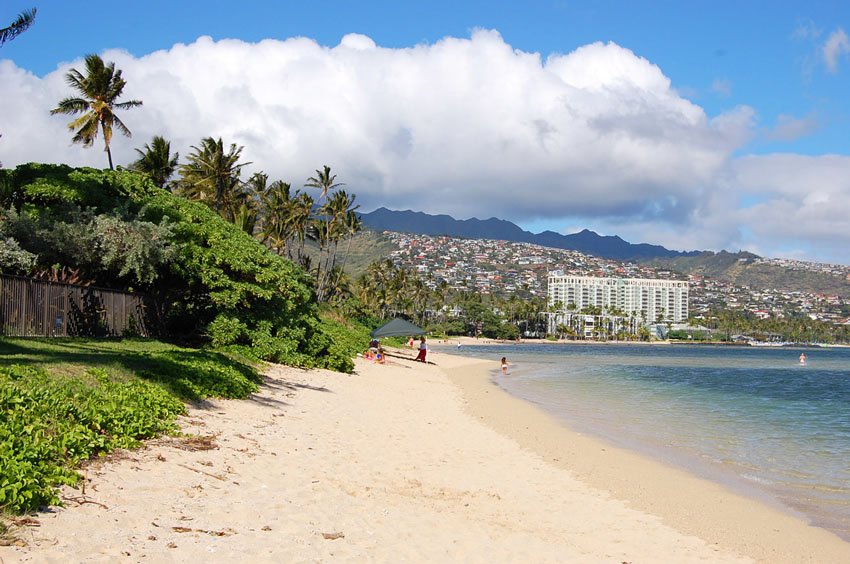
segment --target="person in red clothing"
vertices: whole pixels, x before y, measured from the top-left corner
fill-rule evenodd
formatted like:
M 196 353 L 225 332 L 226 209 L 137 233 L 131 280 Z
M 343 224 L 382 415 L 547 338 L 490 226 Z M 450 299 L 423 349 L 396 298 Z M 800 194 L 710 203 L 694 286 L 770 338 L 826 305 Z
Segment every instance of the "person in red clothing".
M 420 338 L 419 352 L 415 360 L 422 362 L 426 362 L 426 354 L 427 350 L 426 339 L 424 335 Z

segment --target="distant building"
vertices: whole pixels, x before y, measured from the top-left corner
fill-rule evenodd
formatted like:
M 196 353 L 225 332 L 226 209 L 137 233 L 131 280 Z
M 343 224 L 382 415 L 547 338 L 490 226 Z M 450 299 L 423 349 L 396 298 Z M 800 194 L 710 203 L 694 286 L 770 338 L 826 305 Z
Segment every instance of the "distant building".
M 687 281 L 659 279 L 610 278 L 568 275 L 555 271 L 548 274 L 548 302 L 550 309 L 557 304 L 562 304 L 559 313 L 578 312 L 589 306 L 601 308 L 606 314 L 613 308 L 622 311 L 624 316 L 637 315 L 640 319 L 650 323 L 660 319 L 666 322 L 682 322 L 688 319 L 688 294 L 689 286 Z M 571 306 L 575 307 L 571 310 L 567 309 Z

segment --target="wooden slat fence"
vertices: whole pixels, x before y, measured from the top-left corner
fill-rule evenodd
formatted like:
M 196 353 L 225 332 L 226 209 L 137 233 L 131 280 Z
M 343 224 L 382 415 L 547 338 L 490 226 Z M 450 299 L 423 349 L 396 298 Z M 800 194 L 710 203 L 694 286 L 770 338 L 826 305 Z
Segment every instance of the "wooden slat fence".
M 108 337 L 130 335 L 148 337 L 155 336 L 157 326 L 154 300 L 144 295 L 98 288 L 64 284 L 17 276 L 0 275 L 0 334 L 6 336 L 53 337 L 78 336 Z

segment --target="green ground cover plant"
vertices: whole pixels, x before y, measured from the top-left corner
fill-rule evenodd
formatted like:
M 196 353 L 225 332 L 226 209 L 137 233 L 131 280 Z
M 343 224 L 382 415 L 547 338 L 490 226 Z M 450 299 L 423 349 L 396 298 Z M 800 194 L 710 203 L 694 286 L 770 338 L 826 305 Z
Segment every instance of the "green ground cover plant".
M 153 340 L 35 339 L 1 338 L 0 343 L 0 512 L 22 513 L 59 502 L 55 487 L 64 484 L 73 485 L 80 479 L 75 469 L 81 461 L 122 448 L 134 448 L 144 439 L 176 431 L 175 417 L 185 411 L 185 401 L 211 397 L 242 398 L 256 390 L 259 379 L 254 365 L 225 352 L 183 348 Z

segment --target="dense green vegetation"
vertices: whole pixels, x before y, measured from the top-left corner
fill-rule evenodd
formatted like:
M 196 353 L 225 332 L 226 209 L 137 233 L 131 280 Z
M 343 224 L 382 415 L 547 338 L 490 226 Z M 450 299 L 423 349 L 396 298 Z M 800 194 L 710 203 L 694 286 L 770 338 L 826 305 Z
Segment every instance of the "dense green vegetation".
M 713 338 L 719 340 L 728 340 L 737 335 L 744 336 L 760 341 L 775 341 L 801 343 L 850 343 L 850 326 L 833 324 L 812 319 L 806 315 L 799 314 L 782 318 L 759 319 L 751 313 L 746 311 L 724 310 L 715 312 L 703 320 L 695 320 L 693 324 L 699 324 L 711 329 Z
M 214 206 L 192 201 L 156 186 L 144 173 L 76 168 L 59 165 L 29 164 L 0 172 L 0 272 L 41 277 L 58 281 L 148 293 L 158 301 L 155 324 L 163 338 L 182 345 L 149 340 L 29 339 L 0 339 L 0 510 L 20 512 L 57 502 L 54 486 L 76 482 L 75 466 L 84 459 L 175 429 L 173 418 L 184 410 L 184 402 L 212 396 L 238 398 L 257 390 L 258 377 L 251 363 L 262 360 L 351 372 L 355 355 L 368 341 L 368 327 L 340 316 L 330 305 L 317 303 L 313 276 L 219 214 Z
M 43 275 L 62 271 L 75 281 L 105 287 L 146 292 L 156 297 L 160 306 L 162 335 L 189 342 L 245 348 L 245 353 L 266 360 L 296 365 L 351 371 L 353 353 L 332 345 L 328 327 L 336 322 L 319 317 L 311 280 L 301 268 L 272 252 L 261 243 L 202 204 L 189 201 L 155 186 L 146 176 L 123 170 L 74 169 L 66 166 L 28 164 L 12 170 L 0 170 L 0 203 L 5 210 L 0 229 L 0 272 Z
M 188 349 L 149 340 L 33 339 L 1 338 L 0 343 L 0 509 L 21 512 L 59 502 L 54 487 L 61 484 L 75 484 L 79 477 L 74 469 L 80 461 L 121 448 L 137 446 L 140 440 L 176 430 L 175 417 L 185 411 L 185 400 L 197 400 L 208 397 L 243 398 L 257 389 L 259 378 L 252 363 L 234 356 L 208 350 Z
M 540 298 L 521 300 L 514 296 L 507 298 L 481 293 L 473 290 L 451 290 L 445 282 L 435 285 L 420 277 L 415 271 L 395 265 L 390 259 L 372 262 L 358 278 L 354 286 L 352 299 L 339 305 L 351 317 L 371 316 L 380 320 L 398 316 L 409 319 L 432 333 L 477 336 L 500 339 L 514 339 L 523 334 L 544 335 L 546 323 L 545 313 L 546 309 L 545 299 Z

